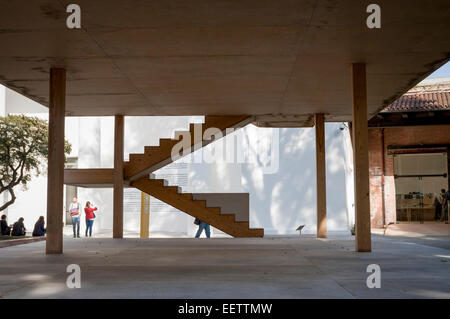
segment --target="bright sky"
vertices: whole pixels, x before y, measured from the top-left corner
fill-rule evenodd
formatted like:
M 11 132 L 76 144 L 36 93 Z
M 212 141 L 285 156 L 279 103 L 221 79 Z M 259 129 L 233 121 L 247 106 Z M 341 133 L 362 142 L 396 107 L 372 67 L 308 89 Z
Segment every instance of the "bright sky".
M 435 78 L 446 77 L 450 77 L 450 62 L 447 62 L 447 63 L 430 75 L 428 78 Z

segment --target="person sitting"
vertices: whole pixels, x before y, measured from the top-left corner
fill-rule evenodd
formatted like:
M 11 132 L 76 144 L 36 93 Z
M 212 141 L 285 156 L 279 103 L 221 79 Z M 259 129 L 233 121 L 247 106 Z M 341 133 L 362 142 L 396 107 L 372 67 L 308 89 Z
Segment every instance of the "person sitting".
M 8 226 L 6 218 L 8 217 L 6 215 L 2 215 L 1 217 L 0 224 L 0 235 L 9 236 L 10 236 L 11 231 L 11 227 Z
M 41 236 L 45 236 L 46 233 L 44 216 L 40 216 L 38 220 L 35 224 L 32 236 L 37 237 Z
M 14 223 L 12 231 L 11 236 L 25 236 L 26 234 L 26 229 L 23 222 L 24 222 L 24 218 L 22 216 L 18 221 Z

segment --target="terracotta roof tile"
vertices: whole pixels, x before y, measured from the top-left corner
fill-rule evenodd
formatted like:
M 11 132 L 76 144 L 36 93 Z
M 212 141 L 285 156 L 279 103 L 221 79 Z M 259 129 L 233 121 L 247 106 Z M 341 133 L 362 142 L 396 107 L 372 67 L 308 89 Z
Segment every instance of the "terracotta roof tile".
M 433 85 L 419 85 L 412 89 L 383 110 L 382 112 L 416 112 L 435 111 L 450 110 L 450 85 L 445 84 Z

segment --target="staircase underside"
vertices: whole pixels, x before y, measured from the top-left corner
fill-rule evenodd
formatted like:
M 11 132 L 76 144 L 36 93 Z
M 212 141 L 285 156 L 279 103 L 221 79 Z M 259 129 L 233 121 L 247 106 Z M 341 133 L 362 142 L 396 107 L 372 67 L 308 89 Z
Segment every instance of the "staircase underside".
M 223 214 L 220 207 L 207 207 L 207 200 L 195 200 L 192 193 L 181 193 L 178 186 L 169 186 L 165 185 L 164 180 L 158 179 L 151 179 L 146 177 L 130 183 L 132 186 L 180 210 L 207 223 L 216 228 L 234 237 L 264 237 L 264 229 L 250 229 L 248 221 L 236 221 L 235 214 Z

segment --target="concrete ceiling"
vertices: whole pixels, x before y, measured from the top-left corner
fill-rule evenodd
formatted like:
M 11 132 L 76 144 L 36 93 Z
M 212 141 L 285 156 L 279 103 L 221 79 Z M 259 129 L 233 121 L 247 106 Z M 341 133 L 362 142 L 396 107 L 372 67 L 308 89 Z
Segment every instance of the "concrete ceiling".
M 82 29 L 72 30 L 66 28 L 66 6 L 74 1 L 56 0 L 11 1 L 0 0 L 0 83 L 44 105 L 48 104 L 49 67 L 65 67 L 68 72 L 67 95 L 67 115 L 197 115 L 248 114 L 265 116 L 261 122 L 270 127 L 270 116 L 275 115 L 276 123 L 287 123 L 293 119 L 301 125 L 308 125 L 312 113 L 325 112 L 327 121 L 351 120 L 350 64 L 356 62 L 367 62 L 369 118 L 375 114 L 449 59 L 450 45 L 450 0 L 378 0 L 382 10 L 382 29 L 368 29 L 366 25 L 366 7 L 371 1 L 351 0 L 222 0 L 187 1 L 147 0 L 77 0 L 82 12 Z

